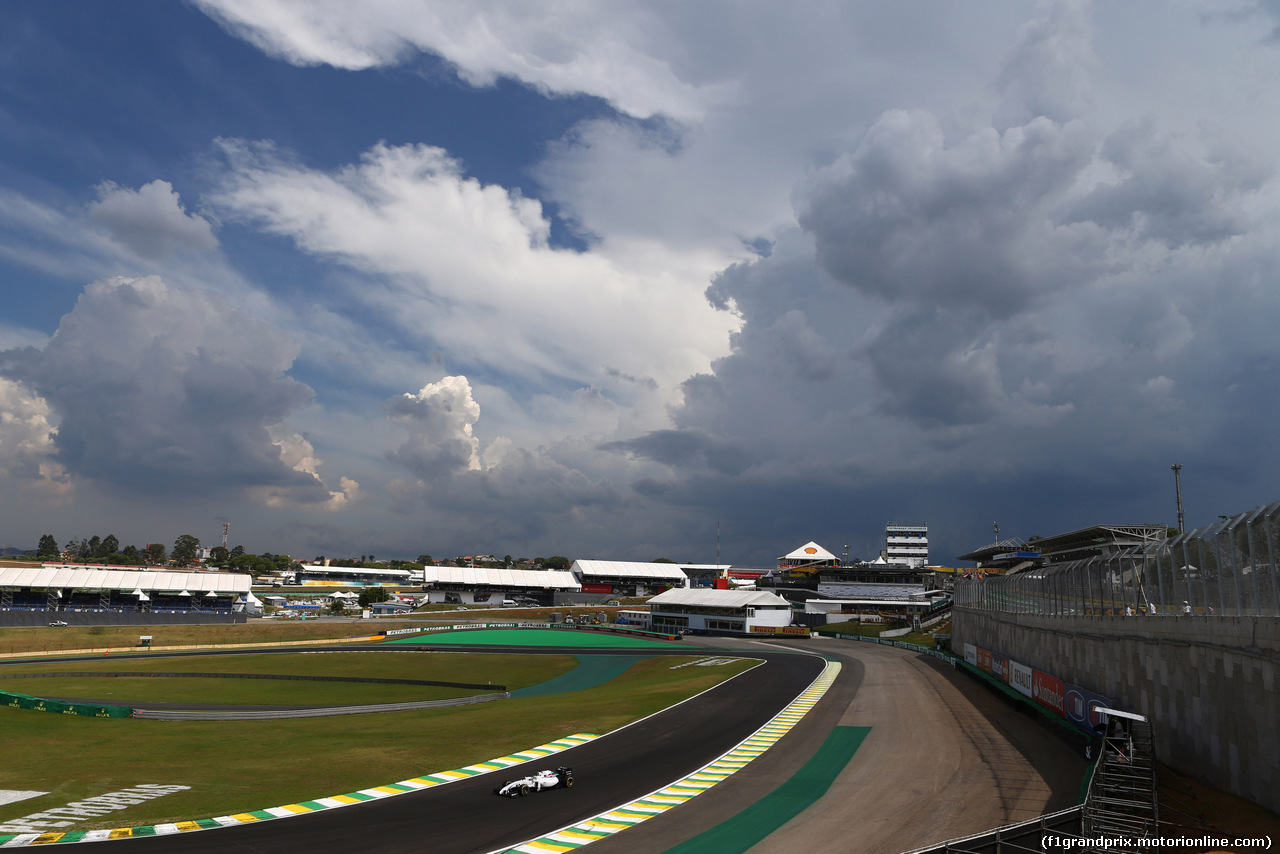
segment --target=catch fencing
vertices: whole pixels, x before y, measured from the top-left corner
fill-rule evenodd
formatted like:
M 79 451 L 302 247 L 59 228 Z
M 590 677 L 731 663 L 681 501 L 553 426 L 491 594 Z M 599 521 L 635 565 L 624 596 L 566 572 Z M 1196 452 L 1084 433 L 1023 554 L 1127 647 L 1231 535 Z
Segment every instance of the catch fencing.
M 1190 531 L 1141 547 L 1012 574 L 956 579 L 955 603 L 962 607 L 988 611 L 1056 616 L 1102 615 L 1185 616 L 1280 616 L 1280 500 Z

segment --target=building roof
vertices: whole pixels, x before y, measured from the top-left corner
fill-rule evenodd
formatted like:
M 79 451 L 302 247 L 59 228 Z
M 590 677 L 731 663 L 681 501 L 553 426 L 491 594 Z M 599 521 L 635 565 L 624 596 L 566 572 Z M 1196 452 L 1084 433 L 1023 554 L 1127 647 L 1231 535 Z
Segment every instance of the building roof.
M 688 577 L 684 570 L 677 564 L 659 563 L 588 560 L 576 560 L 571 568 L 573 573 L 580 579 L 597 578 L 632 578 L 646 580 L 686 582 Z
M 1031 547 L 1026 541 L 1018 537 L 1008 538 L 983 546 L 968 553 L 957 557 L 957 560 L 980 562 L 989 562 L 1009 555 L 1034 557 L 1039 555 L 1039 550 Z
M 39 589 L 70 590 L 119 590 L 127 593 L 135 590 L 176 593 L 184 591 L 194 594 L 210 592 L 229 595 L 249 593 L 253 578 L 249 575 L 218 572 L 184 572 L 129 570 L 111 570 L 61 568 L 55 567 L 36 568 L 0 567 L 0 587 L 25 587 Z
M 746 590 L 688 589 L 679 588 L 666 591 L 648 600 L 651 609 L 667 605 L 682 605 L 740 608 L 752 606 L 790 606 L 786 599 L 769 592 Z
M 1053 563 L 1086 558 L 1137 546 L 1144 546 L 1166 538 L 1167 528 L 1162 524 L 1140 525 L 1125 525 L 1102 524 L 1036 540 L 1033 545 L 1047 562 Z
M 423 571 L 424 583 L 456 584 L 478 587 L 528 588 L 572 590 L 580 590 L 580 585 L 571 572 L 559 570 L 520 570 L 495 568 L 427 566 Z
M 786 555 L 779 560 L 791 560 L 814 561 L 835 560 L 836 556 L 815 542 L 812 541 Z
M 354 567 L 326 566 L 322 565 L 302 564 L 301 571 L 308 572 L 318 572 L 339 575 L 378 575 L 406 579 L 412 574 L 410 570 Z

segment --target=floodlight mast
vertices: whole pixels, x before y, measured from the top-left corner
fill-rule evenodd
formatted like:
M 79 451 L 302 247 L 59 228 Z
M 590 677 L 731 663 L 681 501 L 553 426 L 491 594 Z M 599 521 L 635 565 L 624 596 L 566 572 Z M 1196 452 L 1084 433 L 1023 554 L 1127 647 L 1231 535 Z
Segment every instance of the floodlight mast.
M 1175 475 L 1175 487 L 1177 514 L 1178 530 L 1180 534 L 1184 532 L 1184 516 L 1180 486 L 1180 472 L 1182 468 L 1182 464 L 1172 464 L 1171 467 Z

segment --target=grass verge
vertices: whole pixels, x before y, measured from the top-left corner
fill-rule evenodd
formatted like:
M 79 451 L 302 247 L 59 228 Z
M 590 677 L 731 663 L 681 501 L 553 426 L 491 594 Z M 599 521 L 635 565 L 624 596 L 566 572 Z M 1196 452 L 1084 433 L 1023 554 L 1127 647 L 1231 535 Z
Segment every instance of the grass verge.
M 285 674 L 310 676 L 406 679 L 500 685 L 512 690 L 546 682 L 574 669 L 578 662 L 571 656 L 521 655 L 410 654 L 388 655 L 377 651 L 264 655 L 225 655 L 177 659 L 134 660 L 103 658 L 95 661 L 0 667 L 0 691 L 23 693 L 34 696 L 91 699 L 110 704 L 143 706 L 147 703 L 213 703 L 231 705 L 296 705 L 392 703 L 451 698 L 486 693 L 485 689 L 465 689 L 434 686 L 221 678 L 79 677 L 6 678 L 32 672 L 51 673 L 68 672 Z
M 692 696 L 756 664 L 745 659 L 725 666 L 672 668 L 694 657 L 648 657 L 608 683 L 577 693 L 507 700 L 465 708 L 385 713 L 365 716 L 274 721 L 190 722 L 79 718 L 0 708 L 0 727 L 6 734 L 5 762 L 0 767 L 0 788 L 47 791 L 49 795 L 0 807 L 0 822 L 144 782 L 189 785 L 192 789 L 139 804 L 106 819 L 75 825 L 74 830 L 158 823 L 228 814 L 349 792 L 437 771 L 461 767 L 580 732 L 605 733 Z

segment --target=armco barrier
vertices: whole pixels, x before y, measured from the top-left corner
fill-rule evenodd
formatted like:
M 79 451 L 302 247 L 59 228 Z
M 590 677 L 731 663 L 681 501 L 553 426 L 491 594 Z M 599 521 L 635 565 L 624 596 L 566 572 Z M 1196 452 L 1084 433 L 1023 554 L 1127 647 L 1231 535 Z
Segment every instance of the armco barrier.
M 127 707 L 66 702 L 35 697 L 23 694 L 8 692 L 0 692 L 0 703 L 9 707 L 67 715 L 102 718 L 127 718 L 132 716 L 134 709 Z
M 344 706 L 306 709 L 255 711 L 200 712 L 135 709 L 133 713 L 134 718 L 175 721 L 220 721 L 273 720 L 337 716 L 452 707 L 479 704 L 501 699 L 509 699 L 509 693 L 504 692 L 449 699 L 359 706 Z
M 838 639 L 853 640 L 893 646 L 929 655 L 949 663 L 955 668 L 956 660 L 954 656 L 926 647 L 910 643 L 873 637 L 837 633 L 832 636 Z

